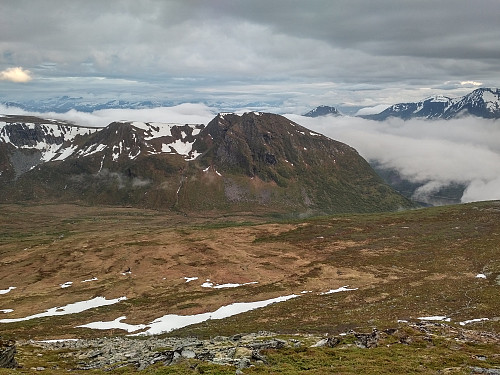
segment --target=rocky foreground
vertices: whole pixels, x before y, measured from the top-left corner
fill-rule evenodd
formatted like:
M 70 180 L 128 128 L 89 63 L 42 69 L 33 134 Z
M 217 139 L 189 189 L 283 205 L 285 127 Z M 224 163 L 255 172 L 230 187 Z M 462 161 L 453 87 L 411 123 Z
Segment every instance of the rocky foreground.
M 133 338 L 121 337 L 66 341 L 32 342 L 31 344 L 50 350 L 70 350 L 63 355 L 76 358 L 78 365 L 78 369 L 103 369 L 110 370 L 125 366 L 132 366 L 140 370 L 156 363 L 171 365 L 186 359 L 196 359 L 222 365 L 230 365 L 241 369 L 248 367 L 253 363 L 266 363 L 265 357 L 259 352 L 264 349 L 278 349 L 288 346 L 302 345 L 298 340 L 284 340 L 276 338 L 275 334 L 267 332 L 261 332 L 245 335 L 237 335 L 230 337 L 219 336 L 208 340 L 202 340 L 195 338 Z
M 379 346 L 389 348 L 393 345 L 434 345 L 443 340 L 457 344 L 472 343 L 480 345 L 500 344 L 500 334 L 476 331 L 440 323 L 422 322 L 401 324 L 396 328 L 381 330 L 374 329 L 369 333 L 360 333 L 352 331 L 336 336 L 324 336 L 310 335 L 282 336 L 269 332 L 261 332 L 227 337 L 219 336 L 208 339 L 169 337 L 165 338 L 151 337 L 122 337 L 50 341 L 30 341 L 19 342 L 18 346 L 30 346 L 45 351 L 57 351 L 60 358 L 75 363 L 75 370 L 101 369 L 107 371 L 127 366 L 140 370 L 155 364 L 173 365 L 185 360 L 198 360 L 226 366 L 234 366 L 238 375 L 242 370 L 253 365 L 267 365 L 266 351 L 270 349 L 278 350 L 283 348 L 318 347 L 340 348 L 355 347 L 364 350 Z M 490 368 L 469 366 L 470 374 L 481 374 L 500 375 L 500 368 Z M 17 363 L 13 357 L 16 348 L 10 343 L 8 367 L 16 367 Z M 481 361 L 495 360 L 479 354 L 472 356 Z M 35 367 L 34 370 L 44 371 L 44 367 Z

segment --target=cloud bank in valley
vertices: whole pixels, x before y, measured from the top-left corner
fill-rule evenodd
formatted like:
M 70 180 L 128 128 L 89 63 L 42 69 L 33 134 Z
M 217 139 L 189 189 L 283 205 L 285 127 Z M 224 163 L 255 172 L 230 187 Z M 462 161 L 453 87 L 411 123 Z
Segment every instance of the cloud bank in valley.
M 376 161 L 386 168 L 395 169 L 408 181 L 424 184 L 416 193 L 424 196 L 456 182 L 467 186 L 461 202 L 500 199 L 500 125 L 500 121 L 471 118 L 452 120 L 408 120 L 392 119 L 383 122 L 379 122 L 353 117 L 334 117 L 310 118 L 294 115 L 287 115 L 288 118 L 306 127 L 354 147 L 367 160 Z
M 115 121 L 130 121 L 153 122 L 188 124 L 207 124 L 216 114 L 213 109 L 203 104 L 189 103 L 185 103 L 176 106 L 139 109 L 111 109 L 99 110 L 89 113 L 73 110 L 63 113 L 47 112 L 49 113 L 42 113 L 26 111 L 15 107 L 8 107 L 0 104 L 0 113 L 5 114 L 31 115 L 47 119 L 54 119 L 71 122 L 77 125 L 96 127 L 104 127 Z
M 365 159 L 379 163 L 383 167 L 397 170 L 403 178 L 422 185 L 415 193 L 425 196 L 453 183 L 463 184 L 467 186 L 462 198 L 463 202 L 500 199 L 500 120 L 490 120 L 471 117 L 451 120 L 413 120 L 405 121 L 393 118 L 382 122 L 367 120 L 357 117 L 327 117 L 311 118 L 289 113 L 286 117 L 310 129 L 354 147 Z M 79 125 L 102 127 L 114 121 L 129 121 L 206 124 L 216 116 L 216 110 L 203 104 L 185 103 L 177 106 L 146 109 L 109 109 L 86 113 L 73 110 L 65 113 L 33 113 L 7 107 L 0 106 L 0 114 L 16 113 L 69 121 Z

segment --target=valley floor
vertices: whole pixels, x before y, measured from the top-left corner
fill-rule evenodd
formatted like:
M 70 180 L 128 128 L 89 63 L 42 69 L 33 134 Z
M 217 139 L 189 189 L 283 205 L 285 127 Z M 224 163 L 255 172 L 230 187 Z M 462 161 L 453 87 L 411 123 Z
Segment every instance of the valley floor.
M 255 367 L 240 369 L 245 373 L 390 373 L 452 373 L 471 373 L 474 369 L 500 367 L 498 335 L 500 331 L 500 202 L 482 202 L 464 205 L 430 208 L 393 213 L 330 216 L 298 220 L 279 219 L 275 216 L 244 213 L 229 216 L 214 212 L 204 216 L 128 208 L 63 205 L 1 205 L 0 210 L 0 336 L 18 342 L 18 360 L 24 367 L 16 372 L 41 367 L 47 372 L 79 368 L 70 347 L 51 349 L 34 345 L 34 341 L 53 339 L 94 339 L 140 334 L 138 340 L 172 337 L 202 340 L 275 331 L 273 338 L 287 342 L 282 348 L 264 348 L 251 360 Z M 235 373 L 235 366 L 221 367 L 187 356 L 172 366 L 149 365 L 144 371 L 152 373 Z M 381 334 L 376 348 L 362 349 L 356 343 L 355 333 L 370 334 L 374 328 Z M 340 342 L 332 347 L 310 347 L 315 343 L 327 337 L 338 337 Z M 81 360 L 88 359 L 88 354 L 80 353 Z M 134 366 L 113 371 L 130 371 Z

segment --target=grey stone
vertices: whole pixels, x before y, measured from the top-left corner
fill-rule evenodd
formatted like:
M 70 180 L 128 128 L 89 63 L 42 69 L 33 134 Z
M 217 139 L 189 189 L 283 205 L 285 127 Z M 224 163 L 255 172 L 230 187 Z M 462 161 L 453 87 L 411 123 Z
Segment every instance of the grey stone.
M 496 375 L 500 375 L 500 369 L 483 368 L 479 367 L 471 367 L 471 374 L 477 374 Z
M 15 343 L 12 341 L 4 341 L 0 340 L 0 368 L 14 368 L 18 367 L 18 363 L 15 359 L 16 349 Z
M 258 363 L 265 363 L 265 359 L 258 351 L 264 349 L 278 349 L 287 345 L 287 341 L 275 339 L 272 333 L 266 332 L 260 332 L 244 335 L 237 335 L 229 337 L 219 336 L 210 340 L 201 340 L 194 338 L 163 338 L 149 337 L 140 340 L 124 337 L 107 338 L 48 343 L 42 342 L 30 342 L 30 345 L 37 345 L 43 348 L 57 350 L 63 348 L 75 351 L 69 355 L 80 361 L 77 369 L 110 369 L 125 365 L 134 366 L 137 370 L 142 370 L 156 363 L 162 363 L 167 366 L 186 359 L 195 359 L 223 365 L 240 366 L 248 366 L 254 361 Z
M 373 348 L 378 346 L 379 335 L 377 330 L 375 329 L 374 329 L 371 334 L 354 333 L 354 335 L 357 339 L 355 343 L 360 348 Z
M 181 354 L 182 357 L 189 359 L 194 359 L 196 357 L 196 353 L 192 350 L 188 349 L 183 349 L 180 354 Z
M 251 363 L 250 359 L 246 358 L 242 358 L 238 361 L 237 368 L 240 369 L 246 368 L 250 367 Z

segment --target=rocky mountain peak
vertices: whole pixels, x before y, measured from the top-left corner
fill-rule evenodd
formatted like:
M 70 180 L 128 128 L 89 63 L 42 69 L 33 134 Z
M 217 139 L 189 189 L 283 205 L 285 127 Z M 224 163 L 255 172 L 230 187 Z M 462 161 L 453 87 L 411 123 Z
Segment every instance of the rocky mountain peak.
M 416 118 L 439 119 L 448 119 L 466 116 L 474 116 L 486 118 L 500 118 L 500 89 L 480 88 L 464 96 L 457 98 L 451 98 L 441 95 L 433 96 L 425 99 L 419 102 L 399 103 L 391 106 L 378 114 L 368 115 L 361 117 L 377 120 L 384 120 L 390 117 L 406 119 Z
M 303 115 L 309 117 L 318 117 L 331 115 L 336 116 L 342 115 L 340 113 L 335 107 L 323 105 L 321 105 Z

